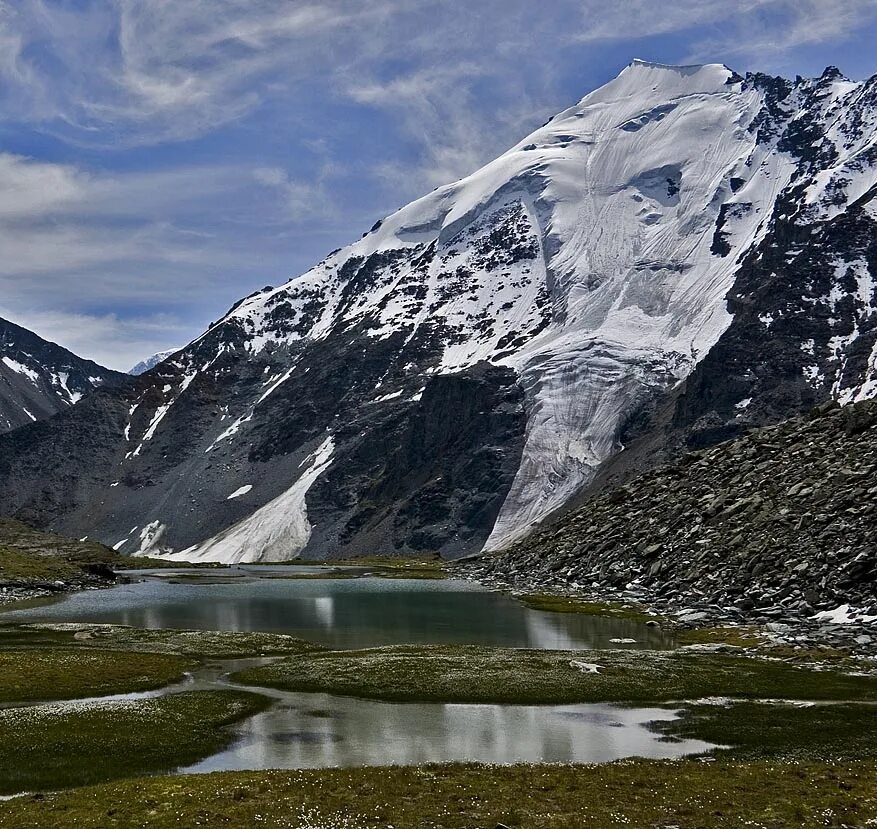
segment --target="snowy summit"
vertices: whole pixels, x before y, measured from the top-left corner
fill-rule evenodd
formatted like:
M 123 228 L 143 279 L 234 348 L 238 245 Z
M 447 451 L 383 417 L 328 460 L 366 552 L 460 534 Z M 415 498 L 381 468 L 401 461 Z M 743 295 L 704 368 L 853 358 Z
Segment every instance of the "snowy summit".
M 724 439 L 746 423 L 768 422 L 824 399 L 854 400 L 877 394 L 873 249 L 877 231 L 877 79 L 853 83 L 832 68 L 812 81 L 737 74 L 723 65 L 665 66 L 638 60 L 479 171 L 409 204 L 298 278 L 248 297 L 195 341 L 104 404 L 112 414 L 95 446 L 77 449 L 73 472 L 83 476 L 79 505 L 40 503 L 59 527 L 72 532 L 86 526 L 123 550 L 141 551 L 139 529 L 156 526 L 148 552 L 195 560 L 239 561 L 341 555 L 379 547 L 452 555 L 503 548 L 583 491 L 630 440 L 657 452 Z M 25 484 L 7 496 L 29 505 L 38 490 Z M 228 496 L 257 482 L 246 498 Z M 124 485 L 110 488 L 122 467 Z M 0 456 L 19 451 L 7 443 Z

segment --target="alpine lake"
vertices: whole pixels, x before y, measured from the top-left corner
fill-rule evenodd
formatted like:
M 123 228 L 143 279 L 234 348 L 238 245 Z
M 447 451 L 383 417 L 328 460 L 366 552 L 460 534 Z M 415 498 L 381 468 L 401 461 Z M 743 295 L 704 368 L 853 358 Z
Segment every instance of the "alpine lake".
M 528 825 L 601 825 L 597 790 L 620 775 L 637 787 L 646 779 L 702 775 L 723 765 L 726 776 L 778 761 L 812 764 L 812 774 L 854 763 L 857 808 L 877 797 L 872 755 L 877 753 L 877 679 L 842 662 L 763 657 L 755 633 L 740 647 L 740 631 L 708 631 L 701 640 L 637 609 L 518 598 L 446 576 L 439 568 L 412 572 L 401 566 L 242 565 L 230 567 L 128 571 L 117 586 L 8 606 L 0 614 L 0 742 L 21 749 L 0 760 L 0 826 L 60 825 L 58 808 L 77 825 L 179 825 L 181 785 L 209 794 L 205 815 L 231 797 L 222 814 L 246 814 L 225 825 L 259 825 L 249 810 L 279 808 L 277 775 L 281 774 L 291 822 L 268 823 L 281 826 Z M 555 822 L 529 812 L 515 797 L 522 783 L 547 775 L 552 782 L 542 792 L 590 789 L 594 824 L 569 823 L 585 806 L 568 804 Z M 129 784 L 135 802 L 154 789 L 170 799 L 145 823 L 140 813 L 95 813 L 94 798 L 115 800 Z M 473 785 L 492 769 L 493 776 L 479 801 L 441 821 L 433 814 L 445 789 Z M 363 814 L 356 799 L 337 802 L 337 788 L 353 782 L 381 800 L 386 819 Z M 431 822 L 403 807 L 393 811 L 391 793 L 400 787 L 412 795 L 425 786 L 439 800 L 419 799 Z M 661 783 L 664 798 L 688 796 Z M 789 795 L 788 810 L 800 809 L 798 796 Z M 759 808 L 755 790 L 744 809 Z M 245 795 L 225 789 L 236 779 Z M 792 774 L 791 766 L 762 775 Z M 335 794 L 317 796 L 324 782 Z M 291 774 L 301 783 L 287 792 Z

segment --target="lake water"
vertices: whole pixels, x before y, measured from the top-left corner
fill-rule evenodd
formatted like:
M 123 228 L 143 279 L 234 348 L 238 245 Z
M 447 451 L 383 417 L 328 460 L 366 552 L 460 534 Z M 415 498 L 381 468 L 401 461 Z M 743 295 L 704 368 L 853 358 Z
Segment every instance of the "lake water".
M 3 621 L 120 623 L 139 627 L 282 632 L 337 649 L 396 644 L 468 644 L 555 649 L 672 647 L 672 640 L 661 631 L 633 621 L 531 610 L 509 597 L 463 581 L 319 577 L 338 573 L 326 568 L 248 566 L 221 570 L 161 571 L 133 574 L 137 581 L 105 590 L 79 593 L 45 605 L 1 614 Z M 696 741 L 668 742 L 646 726 L 651 721 L 672 719 L 676 714 L 666 709 L 587 705 L 541 706 L 386 703 L 320 694 L 305 694 L 253 688 L 274 700 L 269 710 L 234 726 L 234 741 L 228 748 L 182 771 L 203 772 L 222 770 L 408 764 L 460 761 L 502 764 L 521 762 L 595 763 L 630 757 L 669 758 L 707 751 L 710 745 Z M 144 696 L 189 690 L 230 687 L 227 677 L 233 670 L 271 660 L 228 660 L 207 665 L 183 684 Z M 302 574 L 318 578 L 290 578 Z
M 599 763 L 634 756 L 662 759 L 707 751 L 713 746 L 697 740 L 669 742 L 647 727 L 650 722 L 675 719 L 676 713 L 667 709 L 625 708 L 602 705 L 539 706 L 448 704 L 395 704 L 317 694 L 295 694 L 279 700 L 271 709 L 236 726 L 236 741 L 226 750 L 182 770 L 188 772 L 283 768 L 287 769 L 381 765 L 410 765 L 439 762 L 475 762 L 498 764 L 525 762 L 570 763 Z
M 291 576 L 333 574 L 329 568 L 251 566 L 218 570 L 149 571 L 129 576 L 141 580 L 103 590 L 80 592 L 41 606 L 0 614 L 7 621 L 116 623 L 134 627 L 279 632 L 333 648 L 355 648 L 399 644 L 466 644 L 553 649 L 581 649 L 621 647 L 665 648 L 673 645 L 668 634 L 635 621 L 567 613 L 554 613 L 532 610 L 508 596 L 463 581 L 369 578 L 295 578 Z M 636 640 L 622 645 L 611 640 Z

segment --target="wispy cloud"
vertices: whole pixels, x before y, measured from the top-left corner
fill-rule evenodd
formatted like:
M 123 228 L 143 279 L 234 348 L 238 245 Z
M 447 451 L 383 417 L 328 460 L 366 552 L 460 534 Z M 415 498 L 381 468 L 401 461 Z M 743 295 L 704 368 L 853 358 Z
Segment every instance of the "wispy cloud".
M 877 21 L 877 0 L 750 0 L 746 4 L 748 13 L 731 18 L 725 32 L 720 35 L 711 34 L 697 38 L 687 56 L 691 61 L 703 61 L 716 53 L 765 60 L 784 66 L 791 51 L 803 46 L 837 43 Z M 839 56 L 834 63 L 844 63 Z
M 190 339 L 207 320 L 228 305 L 240 290 L 240 274 L 250 272 L 259 283 L 281 271 L 279 257 L 257 252 L 269 246 L 260 236 L 289 221 L 289 212 L 320 203 L 326 216 L 333 203 L 322 178 L 298 181 L 282 168 L 195 165 L 154 171 L 95 172 L 76 165 L 47 162 L 9 153 L 0 153 L 0 295 L 6 314 L 16 321 L 35 320 L 71 338 L 91 331 L 95 347 L 82 349 L 87 356 L 104 355 L 114 367 L 120 365 L 116 345 L 100 346 L 98 339 L 129 336 L 135 350 Z M 184 334 L 167 325 L 167 319 L 177 320 L 199 306 L 203 309 Z M 132 349 L 121 349 L 121 363 L 127 361 Z
M 549 4 L 519 0 L 202 0 L 0 0 L 0 177 L 0 295 L 6 310 L 20 319 L 47 320 L 89 354 L 111 356 L 117 347 L 87 346 L 103 324 L 113 336 L 152 350 L 194 335 L 206 319 L 258 285 L 295 275 L 331 248 L 356 237 L 382 212 L 473 170 L 521 138 L 548 115 L 578 98 L 634 56 L 682 62 L 725 60 L 742 69 L 785 70 L 805 51 L 845 67 L 837 48 L 877 24 L 877 0 L 666 0 L 554 0 Z
M 541 95 L 552 81 L 549 65 L 559 48 L 573 44 L 607 44 L 688 31 L 688 47 L 679 57 L 709 58 L 711 54 L 748 54 L 768 48 L 779 50 L 842 38 L 877 16 L 876 0 L 678 0 L 662 3 L 658 13 L 651 0 L 556 0 L 546 9 L 526 0 L 375 0 L 367 5 L 353 0 L 290 3 L 286 0 L 96 0 L 75 6 L 55 0 L 4 0 L 0 5 L 0 74 L 6 82 L 3 102 L 12 117 L 41 119 L 72 139 L 95 144 L 138 144 L 194 138 L 241 119 L 261 107 L 295 95 L 299 86 L 323 78 L 327 89 L 397 116 L 435 163 L 424 171 L 432 178 L 478 162 L 496 145 L 479 113 L 472 87 L 481 83 L 501 99 L 535 81 Z

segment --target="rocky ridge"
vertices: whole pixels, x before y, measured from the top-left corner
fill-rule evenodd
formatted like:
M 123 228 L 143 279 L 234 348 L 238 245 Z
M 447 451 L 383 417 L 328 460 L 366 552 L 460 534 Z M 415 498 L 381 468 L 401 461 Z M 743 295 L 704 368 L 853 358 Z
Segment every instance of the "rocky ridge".
M 61 411 L 70 407 L 99 387 L 116 387 L 125 380 L 125 376 L 82 358 L 54 343 L 46 341 L 31 331 L 0 318 L 0 432 L 6 432 L 48 418 Z
M 754 431 L 738 439 L 684 455 L 677 463 L 653 470 L 597 497 L 504 552 L 460 564 L 459 572 L 487 583 L 531 591 L 548 589 L 638 601 L 675 613 L 682 622 L 699 624 L 718 619 L 774 625 L 777 633 L 790 624 L 822 630 L 821 639 L 839 638 L 877 647 L 877 400 L 841 407 L 831 402 L 815 408 L 809 415 Z

